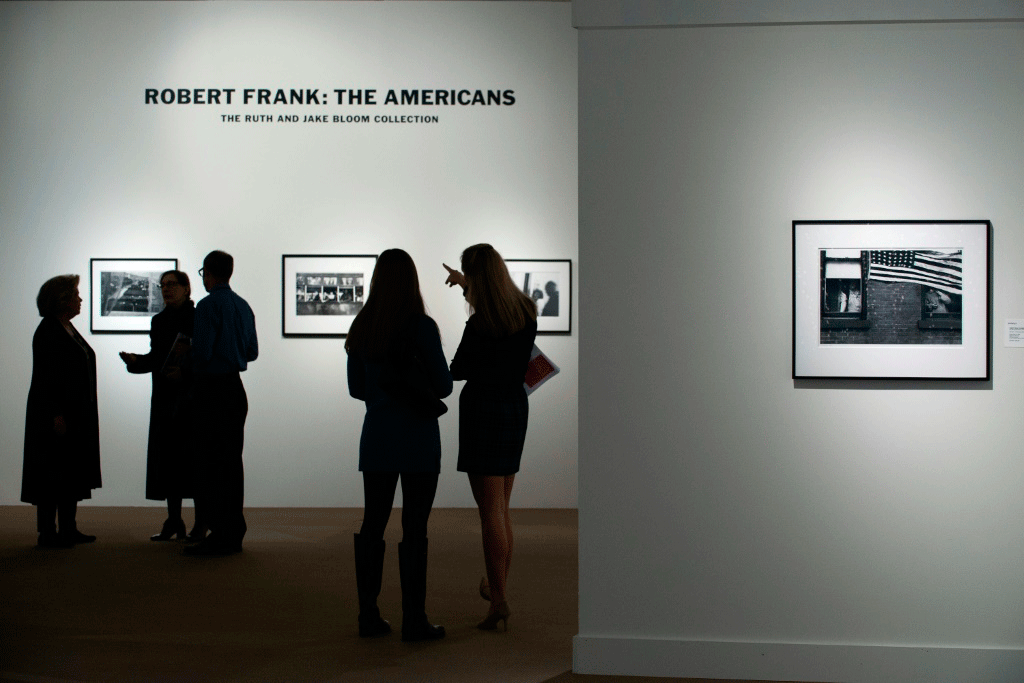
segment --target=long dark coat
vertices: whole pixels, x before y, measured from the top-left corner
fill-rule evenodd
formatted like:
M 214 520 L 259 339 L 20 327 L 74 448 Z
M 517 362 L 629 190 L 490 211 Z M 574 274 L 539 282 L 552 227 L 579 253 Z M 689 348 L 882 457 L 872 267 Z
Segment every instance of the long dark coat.
M 180 380 L 169 379 L 163 370 L 172 346 L 179 333 L 191 338 L 193 334 L 195 307 L 193 301 L 188 301 L 177 309 L 166 308 L 152 318 L 150 335 L 151 347 L 149 354 L 137 356 L 137 361 L 126 366 L 129 372 L 137 374 L 152 373 L 152 389 L 147 458 L 146 499 L 163 501 L 167 498 L 194 498 L 194 465 L 187 456 L 191 450 L 188 440 L 188 421 L 184 413 L 184 402 L 189 388 L 189 372 L 185 372 Z
M 96 380 L 96 357 L 92 349 L 76 330 L 73 338 L 56 318 L 44 317 L 33 336 L 33 368 L 27 406 L 21 501 L 33 504 L 89 499 L 92 489 L 101 487 L 100 456 Z M 54 419 L 62 415 L 67 428 L 64 436 L 54 432 Z

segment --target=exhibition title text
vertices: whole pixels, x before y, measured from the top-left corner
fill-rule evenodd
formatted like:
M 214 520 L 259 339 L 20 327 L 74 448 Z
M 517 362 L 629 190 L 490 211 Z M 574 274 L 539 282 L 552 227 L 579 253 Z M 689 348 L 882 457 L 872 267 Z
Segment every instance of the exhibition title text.
M 479 89 L 389 89 L 385 92 L 377 89 L 335 89 L 322 91 L 318 89 L 220 88 L 146 88 L 145 93 L 145 104 L 168 105 L 230 105 L 234 104 L 253 105 L 334 105 L 463 106 L 481 105 L 486 106 L 510 106 L 515 104 L 515 91 L 510 89 L 487 90 Z

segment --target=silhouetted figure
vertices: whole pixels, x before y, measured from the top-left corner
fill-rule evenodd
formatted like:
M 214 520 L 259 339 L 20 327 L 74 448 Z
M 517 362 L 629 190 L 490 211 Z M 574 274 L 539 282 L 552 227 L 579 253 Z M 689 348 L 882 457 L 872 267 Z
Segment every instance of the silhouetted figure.
M 446 284 L 460 284 L 473 312 L 466 324 L 460 344 L 450 367 L 453 379 L 467 380 L 460 397 L 459 453 L 457 469 L 467 473 L 480 512 L 487 581 L 481 581 L 480 594 L 491 602 L 487 616 L 477 627 L 492 631 L 501 622 L 506 628 L 510 612 L 506 599 L 506 587 L 514 546 L 509 504 L 515 474 L 519 469 L 528 421 L 529 406 L 524 386 L 524 378 L 537 331 L 537 312 L 535 303 L 513 283 L 502 257 L 488 244 L 479 244 L 466 249 L 461 256 L 462 272 L 450 270 Z
M 197 544 L 186 548 L 185 553 L 191 555 L 223 555 L 239 552 L 247 527 L 243 513 L 244 495 L 244 470 L 243 461 L 244 427 L 248 409 L 247 397 L 240 375 L 258 355 L 258 344 L 253 311 L 248 303 L 231 289 L 229 281 L 233 271 L 233 257 L 222 251 L 213 251 L 207 255 L 199 272 L 209 294 L 196 305 L 191 360 L 194 375 L 191 411 L 193 417 L 194 441 L 198 467 L 197 504 L 211 534 Z
M 545 286 L 545 291 L 547 295 L 547 299 L 544 305 L 540 315 L 545 317 L 550 316 L 557 317 L 559 314 L 559 294 L 557 284 L 553 281 L 548 281 Z
M 191 374 L 183 365 L 187 349 L 184 343 L 175 348 L 175 342 L 181 334 L 185 339 L 192 339 L 195 312 L 188 275 L 182 271 L 172 270 L 162 274 L 159 281 L 165 308 L 151 319 L 150 352 L 142 355 L 125 352 L 119 354 L 131 374 L 152 374 L 152 393 L 147 455 L 146 498 L 150 500 L 167 500 L 168 517 L 159 533 L 150 538 L 155 541 L 167 541 L 175 537 L 192 541 L 200 540 L 206 535 L 200 512 L 196 507 L 196 523 L 187 537 L 181 513 L 183 499 L 195 497 L 195 460 L 189 435 L 191 426 L 186 403 Z
M 91 490 L 101 487 L 95 352 L 70 322 L 82 311 L 78 275 L 63 275 L 52 278 L 43 284 L 37 296 L 37 307 L 42 319 L 33 337 L 33 367 L 27 407 L 21 501 L 37 506 L 38 543 L 40 547 L 71 547 L 75 544 L 95 541 L 97 537 L 81 533 L 76 526 L 77 503 L 91 497 Z
M 385 550 L 384 532 L 390 516 L 397 484 L 401 478 L 403 497 L 403 539 L 398 548 L 403 610 L 402 639 L 406 641 L 432 640 L 444 637 L 444 628 L 430 623 L 425 612 L 427 561 L 427 524 L 436 491 L 440 469 L 441 447 L 437 411 L 432 411 L 440 399 L 451 394 L 453 386 L 436 323 L 426 315 L 414 262 L 405 251 L 389 248 L 378 257 L 366 302 L 353 321 L 346 341 L 349 395 L 366 402 L 366 409 L 360 441 L 359 469 L 363 472 L 365 510 L 360 532 L 354 536 L 360 631 L 362 638 L 390 633 L 389 623 L 381 618 L 378 605 Z

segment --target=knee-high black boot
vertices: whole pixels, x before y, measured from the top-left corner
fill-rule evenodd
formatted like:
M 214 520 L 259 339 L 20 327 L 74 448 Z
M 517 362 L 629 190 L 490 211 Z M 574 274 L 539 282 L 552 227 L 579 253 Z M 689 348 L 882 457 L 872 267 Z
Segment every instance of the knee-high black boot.
M 370 637 L 384 635 L 391 632 L 390 624 L 380 616 L 377 600 L 381 589 L 385 543 L 384 539 L 374 542 L 365 540 L 357 532 L 354 537 L 357 588 L 359 603 L 359 637 Z
M 430 624 L 425 611 L 427 560 L 427 538 L 414 541 L 410 540 L 399 543 L 399 555 L 403 610 L 402 641 L 436 640 L 445 637 L 445 631 L 442 626 Z

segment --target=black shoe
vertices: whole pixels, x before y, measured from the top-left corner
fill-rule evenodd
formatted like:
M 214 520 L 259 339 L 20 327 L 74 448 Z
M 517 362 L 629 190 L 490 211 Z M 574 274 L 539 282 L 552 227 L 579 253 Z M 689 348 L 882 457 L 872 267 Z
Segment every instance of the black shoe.
M 207 535 L 207 528 L 204 526 L 196 524 L 188 533 L 184 538 L 185 543 L 191 544 L 203 541 Z
M 360 637 L 375 637 L 385 635 L 391 632 L 390 623 L 381 617 L 377 602 L 381 588 L 384 556 L 386 546 L 384 540 L 368 541 L 356 532 L 354 539 L 356 569 L 357 591 L 360 609 L 358 619 Z
M 82 533 L 76 529 L 69 532 L 60 532 L 60 535 L 73 544 L 82 544 L 95 542 L 97 538 L 95 535 L 87 535 Z
M 443 626 L 430 624 L 427 617 L 424 613 L 422 616 L 410 618 L 403 616 L 402 635 L 403 642 L 413 642 L 431 640 L 438 640 L 445 637 L 445 630 Z
M 169 519 L 164 522 L 161 532 L 150 537 L 150 541 L 171 541 L 175 536 L 179 539 L 185 538 L 185 526 L 184 521 L 179 518 L 175 520 Z
M 427 538 L 415 541 L 404 541 L 399 544 L 399 555 L 403 610 L 402 640 L 406 642 L 430 640 L 437 640 L 445 637 L 444 627 L 430 623 L 425 612 L 427 560 Z
M 359 630 L 360 638 L 377 637 L 390 634 L 392 629 L 389 622 L 381 617 L 378 607 L 368 610 L 361 608 L 358 618 Z
M 37 545 L 40 548 L 61 548 L 66 549 L 74 547 L 74 543 L 69 539 L 55 532 L 44 532 L 39 534 Z

